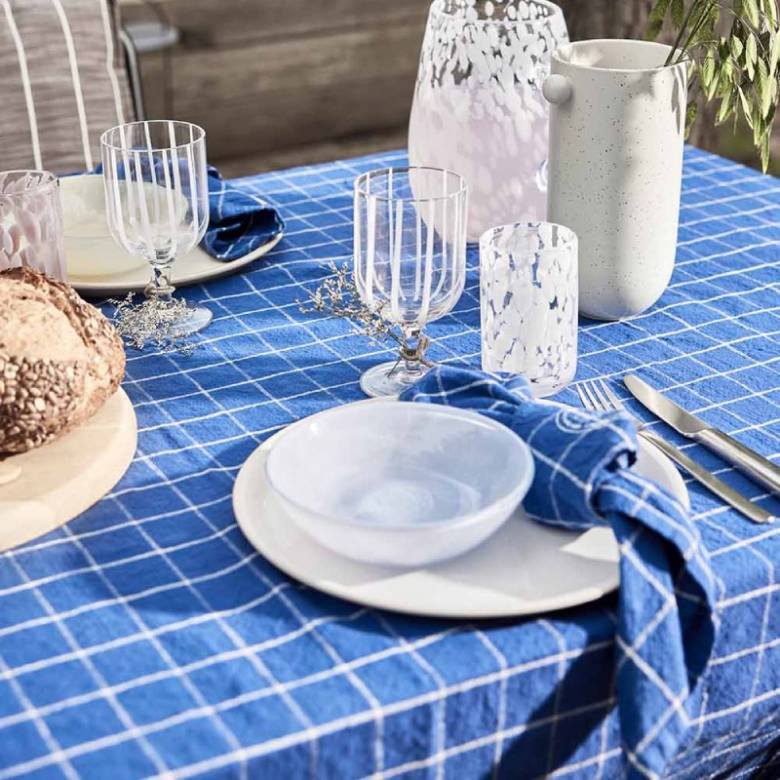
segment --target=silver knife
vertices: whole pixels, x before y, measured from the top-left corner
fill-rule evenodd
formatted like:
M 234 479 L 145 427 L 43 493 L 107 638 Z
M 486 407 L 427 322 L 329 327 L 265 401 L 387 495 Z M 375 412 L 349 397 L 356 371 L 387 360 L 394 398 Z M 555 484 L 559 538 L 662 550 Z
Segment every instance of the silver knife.
M 770 491 L 780 494 L 780 467 L 728 435 L 714 428 L 686 411 L 635 375 L 626 375 L 623 381 L 631 393 L 649 410 L 684 436 L 695 440 L 704 445 Z

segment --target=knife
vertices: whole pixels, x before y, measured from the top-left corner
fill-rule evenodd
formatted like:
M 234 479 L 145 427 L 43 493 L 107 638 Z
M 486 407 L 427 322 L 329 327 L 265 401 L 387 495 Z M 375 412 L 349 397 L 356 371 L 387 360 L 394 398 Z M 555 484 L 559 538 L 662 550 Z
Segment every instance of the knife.
M 714 428 L 686 411 L 635 375 L 626 375 L 623 380 L 626 386 L 636 399 L 657 416 L 681 434 L 704 445 L 770 491 L 776 493 L 780 493 L 780 467 L 728 435 Z

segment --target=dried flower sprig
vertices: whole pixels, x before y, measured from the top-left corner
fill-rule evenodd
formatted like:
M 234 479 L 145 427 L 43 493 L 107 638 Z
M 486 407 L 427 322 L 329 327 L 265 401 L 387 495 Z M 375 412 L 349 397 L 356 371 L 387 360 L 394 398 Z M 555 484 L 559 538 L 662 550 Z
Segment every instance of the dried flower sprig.
M 134 304 L 134 295 L 130 292 L 124 300 L 108 300 L 116 307 L 113 322 L 120 337 L 129 345 L 140 350 L 149 343 L 164 354 L 178 353 L 189 357 L 194 351 L 197 345 L 190 339 L 177 332 L 177 323 L 188 314 L 187 303 L 182 300 L 163 300 L 150 297 L 140 304 Z
M 340 267 L 332 262 L 329 267 L 332 274 L 326 278 L 320 286 L 310 293 L 307 300 L 299 303 L 299 308 L 302 313 L 322 313 L 338 318 L 349 320 L 354 324 L 359 333 L 377 341 L 390 339 L 401 345 L 405 342 L 396 326 L 383 317 L 387 304 L 372 307 L 364 303 L 361 298 L 351 270 L 347 265 Z
M 391 340 L 400 346 L 399 366 L 401 361 L 418 362 L 428 366 L 432 365 L 424 356 L 430 343 L 428 337 L 416 330 L 410 334 L 405 333 L 401 327 L 391 322 L 386 315 L 389 303 L 383 302 L 372 307 L 363 302 L 358 289 L 351 269 L 347 266 L 338 267 L 334 262 L 329 267 L 332 272 L 317 289 L 310 293 L 306 302 L 299 302 L 299 308 L 302 313 L 320 313 L 350 321 L 358 333 L 376 341 Z

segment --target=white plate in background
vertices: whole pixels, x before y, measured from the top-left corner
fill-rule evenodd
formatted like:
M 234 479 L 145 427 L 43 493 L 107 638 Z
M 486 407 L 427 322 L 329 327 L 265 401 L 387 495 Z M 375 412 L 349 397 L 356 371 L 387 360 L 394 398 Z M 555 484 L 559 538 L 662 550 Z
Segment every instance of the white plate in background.
M 115 296 L 130 292 L 144 291 L 150 277 L 149 265 L 142 259 L 128 254 L 111 237 L 106 222 L 102 174 L 63 177 L 60 181 L 64 220 L 66 264 L 69 283 L 83 295 L 97 297 Z M 178 258 L 173 265 L 172 282 L 175 286 L 185 286 L 232 274 L 272 250 L 282 238 L 282 233 L 249 254 L 232 261 L 220 261 L 213 258 L 199 247 Z

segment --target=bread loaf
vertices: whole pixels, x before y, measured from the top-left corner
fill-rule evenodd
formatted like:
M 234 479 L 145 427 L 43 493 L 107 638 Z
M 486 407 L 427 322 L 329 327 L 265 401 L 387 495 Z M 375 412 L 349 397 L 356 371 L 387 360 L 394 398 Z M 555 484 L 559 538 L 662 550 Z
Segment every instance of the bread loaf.
M 72 288 L 28 268 L 15 268 L 0 272 L 0 454 L 21 453 L 50 441 L 77 427 L 94 414 L 117 389 L 124 373 L 125 359 L 122 343 L 114 328 L 99 310 L 83 301 Z

